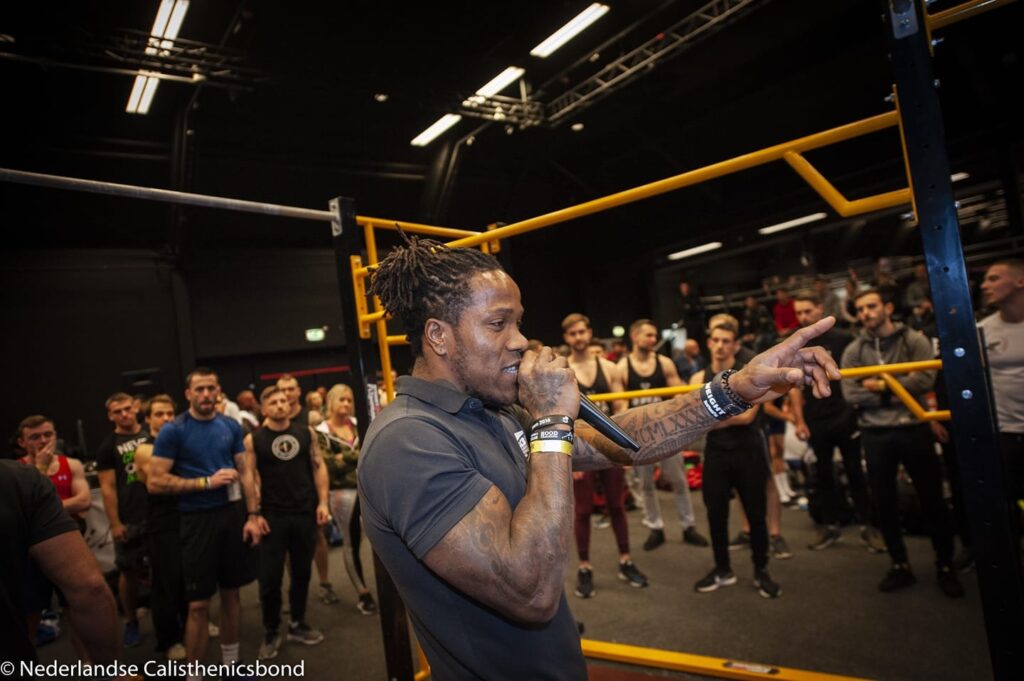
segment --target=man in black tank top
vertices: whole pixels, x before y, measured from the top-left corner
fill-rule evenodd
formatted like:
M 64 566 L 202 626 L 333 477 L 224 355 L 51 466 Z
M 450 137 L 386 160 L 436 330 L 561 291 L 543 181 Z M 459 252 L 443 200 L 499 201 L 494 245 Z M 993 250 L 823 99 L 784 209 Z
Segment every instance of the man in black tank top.
M 287 637 L 289 641 L 312 645 L 323 641 L 323 634 L 304 622 L 317 528 L 328 522 L 328 478 L 316 437 L 306 423 L 293 423 L 288 417 L 290 406 L 286 393 L 275 385 L 263 390 L 261 398 L 265 427 L 245 437 L 245 454 L 259 474 L 261 508 L 259 513 L 264 535 L 260 545 L 259 586 L 265 636 L 259 651 L 260 660 L 276 657 L 280 643 L 281 588 L 286 553 L 290 558 L 290 621 Z
M 619 554 L 618 577 L 635 588 L 647 587 L 647 577 L 637 569 L 631 560 L 629 544 L 628 527 L 624 502 L 625 486 L 625 470 L 619 466 L 594 472 L 577 471 L 573 473 L 575 517 L 574 529 L 579 559 L 575 596 L 589 598 L 595 594 L 592 567 L 589 561 L 589 550 L 595 483 L 600 481 L 604 493 L 608 515 L 617 543 Z M 573 351 L 568 360 L 569 367 L 575 372 L 581 394 L 589 395 L 612 392 L 621 392 L 623 388 L 614 364 L 602 357 L 593 357 L 588 349 L 593 335 L 588 316 L 573 312 L 562 321 L 563 338 Z M 626 403 L 623 399 L 612 402 L 604 401 L 596 402 L 606 414 L 618 413 L 625 410 Z
M 665 542 L 664 525 L 655 487 L 655 466 L 660 466 L 663 476 L 672 485 L 678 518 L 682 526 L 682 539 L 684 543 L 704 547 L 708 545 L 708 541 L 696 529 L 694 512 L 682 456 L 674 455 L 663 460 L 659 463 L 633 467 L 640 480 L 645 517 L 643 523 L 652 530 L 643 546 L 644 550 L 653 550 Z M 640 318 L 630 326 L 631 352 L 619 362 L 617 370 L 626 390 L 645 390 L 684 384 L 672 360 L 655 352 L 658 339 L 657 328 L 652 320 Z M 629 400 L 629 408 L 661 401 L 662 397 L 640 397 Z
M 695 591 L 706 593 L 738 583 L 731 569 L 728 536 L 728 522 L 732 489 L 737 491 L 750 526 L 750 539 L 754 572 L 754 586 L 764 598 L 778 598 L 782 590 L 772 579 L 767 570 L 769 545 L 766 490 L 769 473 L 767 447 L 761 427 L 757 420 L 761 405 L 757 405 L 742 414 L 720 422 L 706 436 L 703 473 L 703 495 L 708 515 L 715 566 L 707 575 L 695 584 Z M 691 376 L 691 384 L 700 385 L 721 371 L 738 370 L 743 366 L 735 357 L 739 348 L 737 328 L 727 323 L 712 327 L 707 343 L 712 357 L 711 367 Z

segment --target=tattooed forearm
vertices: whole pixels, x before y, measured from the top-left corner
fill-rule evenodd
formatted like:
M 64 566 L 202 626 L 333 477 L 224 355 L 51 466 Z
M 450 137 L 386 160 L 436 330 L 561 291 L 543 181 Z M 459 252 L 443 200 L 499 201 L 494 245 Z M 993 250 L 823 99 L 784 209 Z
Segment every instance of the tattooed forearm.
M 198 491 L 202 489 L 204 478 L 183 478 L 172 474 L 168 472 L 159 474 L 154 471 L 147 482 L 147 488 L 149 492 L 161 494 L 184 494 Z
M 702 436 L 717 423 L 707 412 L 701 404 L 697 393 L 687 393 L 668 400 L 635 408 L 612 418 L 641 445 L 640 451 L 636 452 L 620 448 L 584 424 L 577 422 L 576 431 L 578 436 L 573 458 L 573 467 L 577 470 L 595 470 L 615 465 L 639 465 L 652 463 L 666 458 L 683 450 L 686 445 Z

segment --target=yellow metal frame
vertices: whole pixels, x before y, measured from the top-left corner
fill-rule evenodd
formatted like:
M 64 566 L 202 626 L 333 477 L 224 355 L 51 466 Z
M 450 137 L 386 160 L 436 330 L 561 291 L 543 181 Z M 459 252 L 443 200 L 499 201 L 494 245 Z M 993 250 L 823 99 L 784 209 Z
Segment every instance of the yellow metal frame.
M 771 679 L 775 681 L 865 681 L 854 677 L 841 676 L 729 659 L 695 655 L 642 647 L 583 639 L 581 643 L 584 656 L 591 659 L 597 659 L 729 679 Z
M 949 421 L 952 413 L 948 410 L 926 410 L 898 381 L 892 374 L 903 374 L 915 371 L 938 370 L 942 367 L 942 360 L 926 360 L 928 361 L 909 362 L 886 365 L 875 365 L 855 368 L 841 369 L 840 373 L 843 378 L 848 378 L 878 376 L 884 380 L 889 389 L 911 412 L 915 417 L 922 421 Z M 697 390 L 700 386 L 687 385 L 653 389 L 594 394 L 588 397 L 594 401 L 602 401 L 623 400 L 649 396 L 668 397 Z

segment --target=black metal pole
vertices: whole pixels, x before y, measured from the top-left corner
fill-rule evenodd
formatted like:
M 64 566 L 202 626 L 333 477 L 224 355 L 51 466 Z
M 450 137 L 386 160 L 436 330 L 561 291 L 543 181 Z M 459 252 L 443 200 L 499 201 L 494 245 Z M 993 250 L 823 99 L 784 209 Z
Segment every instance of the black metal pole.
M 330 212 L 334 214 L 331 225 L 342 311 L 346 347 L 353 376 L 355 404 L 360 439 L 364 440 L 367 429 L 375 414 L 372 406 L 377 404 L 375 375 L 377 368 L 377 347 L 372 341 L 360 339 L 350 256 L 360 254 L 362 247 L 353 199 L 340 197 L 330 201 Z M 380 619 L 384 642 L 388 680 L 393 681 L 413 681 L 415 675 L 406 609 L 385 567 L 374 551 L 374 568 L 379 604 Z
M 948 389 L 965 505 L 973 534 L 973 547 L 994 675 L 997 680 L 1020 679 L 1021 643 L 1024 638 L 1024 596 L 1017 545 L 1011 529 L 1011 508 L 1004 482 L 1004 471 L 995 432 L 988 385 L 974 317 L 952 189 L 942 113 L 937 91 L 940 83 L 933 77 L 922 3 L 911 0 L 884 0 L 884 22 L 902 120 L 910 174 L 937 322 L 945 377 Z

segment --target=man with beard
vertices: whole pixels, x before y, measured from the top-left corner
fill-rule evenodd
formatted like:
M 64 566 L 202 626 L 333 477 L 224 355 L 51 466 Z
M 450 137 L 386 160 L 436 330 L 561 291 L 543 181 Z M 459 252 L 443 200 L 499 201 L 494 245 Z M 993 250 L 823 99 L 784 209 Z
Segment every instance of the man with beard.
M 985 305 L 994 308 L 996 312 L 982 320 L 978 325 L 984 332 L 998 425 L 998 440 L 1003 457 L 1008 478 L 1006 485 L 1013 505 L 1018 504 L 1024 497 L 1024 260 L 1004 260 L 992 264 L 987 271 L 981 287 Z M 1015 529 L 1019 543 L 1021 536 L 1021 516 L 1017 505 Z
M 620 380 L 628 391 L 653 389 L 684 384 L 680 378 L 673 362 L 655 351 L 658 338 L 655 323 L 648 319 L 640 319 L 632 323 L 629 332 L 632 348 L 629 354 L 618 363 L 617 368 Z M 672 487 L 678 516 L 682 526 L 682 542 L 699 547 L 706 547 L 709 541 L 697 531 L 692 501 L 681 454 L 663 459 L 658 463 L 663 477 Z M 636 471 L 641 482 L 644 513 L 644 524 L 652 530 L 642 547 L 647 551 L 655 549 L 665 543 L 663 519 L 655 485 L 655 463 L 637 467 Z M 631 407 L 660 402 L 665 398 L 654 396 L 631 398 L 629 403 Z
M 564 571 L 572 535 L 573 501 L 571 470 L 597 470 L 616 465 L 646 464 L 674 455 L 717 422 L 746 411 L 751 403 L 773 399 L 793 385 L 813 381 L 824 396 L 838 369 L 822 349 L 802 347 L 833 324 L 833 319 L 796 332 L 791 339 L 754 359 L 742 371 L 718 375 L 700 390 L 615 415 L 616 422 L 642 446 L 639 452 L 622 450 L 576 419 L 580 402 L 576 376 L 549 348 L 527 352 L 527 338 L 518 330 L 524 313 L 518 287 L 494 257 L 472 248 L 451 249 L 438 242 L 413 238 L 392 251 L 375 270 L 369 290 L 404 326 L 413 356 L 412 375 L 399 377 L 396 397 L 370 425 L 358 465 L 359 491 L 367 535 L 403 599 L 435 678 L 586 679 L 578 630 L 563 594 Z
M 207 646 L 210 598 L 219 590 L 221 606 L 220 632 L 223 664 L 238 663 L 240 615 L 239 588 L 255 578 L 252 552 L 245 542 L 258 543 L 261 536 L 260 514 L 252 469 L 246 465 L 241 427 L 237 422 L 216 412 L 216 404 L 221 390 L 216 373 L 206 368 L 197 368 L 186 377 L 186 395 L 190 408 L 164 427 L 157 438 L 150 466 L 148 488 L 157 493 L 179 495 L 180 531 L 186 597 L 190 605 L 185 635 L 187 659 L 191 662 L 200 662 Z
M 893 565 L 878 587 L 882 592 L 891 592 L 911 586 L 917 581 L 909 565 L 907 550 L 902 536 L 897 475 L 901 462 L 907 471 L 917 492 L 935 552 L 938 584 L 945 595 L 952 598 L 963 597 L 964 591 L 952 567 L 953 537 L 951 519 L 943 498 L 941 462 L 935 452 L 933 436 L 928 424 L 917 420 L 902 402 L 891 394 L 882 377 L 843 378 L 842 387 L 846 401 L 856 407 L 868 469 L 868 480 L 878 513 L 878 521 Z M 843 351 L 841 366 L 845 368 L 931 360 L 933 356 L 932 345 L 924 335 L 892 320 L 893 303 L 884 301 L 881 293 L 874 289 L 858 293 L 853 304 L 864 330 Z M 919 401 L 934 385 L 935 371 L 918 371 L 907 374 L 895 374 L 894 378 Z
M 147 496 L 145 484 L 139 479 L 135 457 L 137 448 L 149 440 L 138 420 L 132 396 L 119 391 L 105 401 L 108 419 L 114 424 L 114 431 L 103 441 L 97 453 L 97 471 L 115 550 L 115 564 L 119 571 L 118 593 L 125 620 L 122 642 L 125 647 L 139 646 L 141 637 L 137 615 L 139 582 L 146 560 L 145 522 L 147 513 Z
M 573 471 L 573 483 L 575 506 L 575 536 L 580 564 L 577 573 L 577 586 L 574 592 L 579 598 L 589 598 L 594 595 L 592 566 L 589 560 L 589 551 L 595 482 L 600 481 L 605 499 L 608 516 L 617 542 L 619 554 L 618 577 L 633 587 L 641 588 L 649 585 L 646 576 L 637 569 L 630 557 L 628 526 L 624 502 L 625 476 L 622 466 L 591 472 Z M 593 334 L 588 316 L 573 312 L 562 320 L 563 338 L 572 351 L 567 363 L 576 376 L 580 392 L 586 395 L 622 391 L 623 387 L 613 364 L 602 357 L 592 357 L 588 350 Z M 597 404 L 606 414 L 619 413 L 626 409 L 626 400 L 616 400 L 613 404 L 606 401 Z

